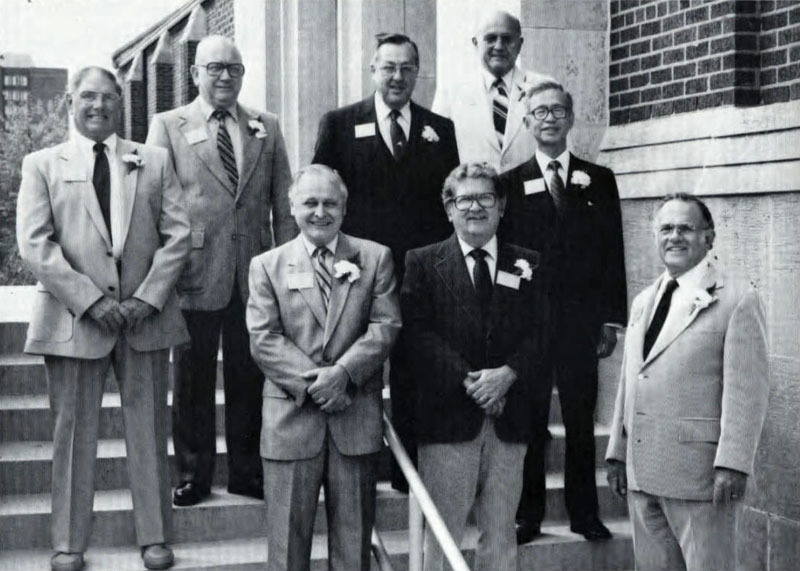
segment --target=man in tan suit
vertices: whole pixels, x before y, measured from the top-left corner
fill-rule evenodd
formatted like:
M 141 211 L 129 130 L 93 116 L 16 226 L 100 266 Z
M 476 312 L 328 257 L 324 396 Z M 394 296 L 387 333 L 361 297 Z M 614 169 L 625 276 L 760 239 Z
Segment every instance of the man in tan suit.
M 245 71 L 240 52 L 229 39 L 210 35 L 198 44 L 192 76 L 200 94 L 191 104 L 154 116 L 148 135 L 148 143 L 168 148 L 182 186 L 191 222 L 192 250 L 177 286 L 192 345 L 177 353 L 173 407 L 173 435 L 180 482 L 172 497 L 176 506 L 194 505 L 210 494 L 215 454 L 215 398 L 217 358 L 221 332 L 225 389 L 225 427 L 228 461 L 228 492 L 263 498 L 261 467 L 258 449 L 261 420 L 260 401 L 263 377 L 249 354 L 244 314 L 247 297 L 247 270 L 252 257 L 292 238 L 297 233 L 286 196 L 291 176 L 284 140 L 275 114 L 255 112 L 236 103 Z
M 337 173 L 324 165 L 311 165 L 296 173 L 290 193 L 291 209 L 302 234 L 293 241 L 253 259 L 250 269 L 250 298 L 246 307 L 251 352 L 265 376 L 261 441 L 267 514 L 268 570 L 308 570 L 314 519 L 321 485 L 325 486 L 328 532 L 329 569 L 345 571 L 370 570 L 370 538 L 375 516 L 375 463 L 382 444 L 382 367 L 402 326 L 390 248 L 339 232 L 345 214 L 347 189 Z
M 24 161 L 18 207 L 17 234 L 21 256 L 39 281 L 24 351 L 44 355 L 51 405 L 55 415 L 52 498 L 53 571 L 75 571 L 83 567 L 83 555 L 90 537 L 99 415 L 108 367 L 113 367 L 120 390 L 136 532 L 147 569 L 164 569 L 172 566 L 173 554 L 166 545 L 171 523 L 167 453 L 167 403 L 169 347 L 189 340 L 174 287 L 190 247 L 188 219 L 182 205 L 181 190 L 165 150 L 125 141 L 114 134 L 120 113 L 121 89 L 110 71 L 94 67 L 80 69 L 72 80 L 68 99 L 75 126 L 69 142 L 28 155 Z
M 708 254 L 715 237 L 713 218 L 705 204 L 692 194 L 668 195 L 655 218 L 656 245 L 667 271 L 633 300 L 626 338 L 622 372 L 606 458 L 609 462 L 608 481 L 613 492 L 627 496 L 632 523 L 636 569 L 659 570 L 726 570 L 735 568 L 735 530 L 766 412 L 768 392 L 767 346 L 763 305 L 756 291 L 745 281 L 724 275 Z

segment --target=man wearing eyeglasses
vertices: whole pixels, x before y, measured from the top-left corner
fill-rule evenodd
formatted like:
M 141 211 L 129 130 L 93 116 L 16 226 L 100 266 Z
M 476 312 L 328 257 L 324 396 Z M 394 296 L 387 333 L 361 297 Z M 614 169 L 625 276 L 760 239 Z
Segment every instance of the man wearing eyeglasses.
M 329 166 L 340 174 L 349 190 L 348 211 L 342 230 L 350 235 L 371 240 L 389 246 L 392 251 L 398 278 L 402 279 L 406 251 L 445 238 L 450 230 L 439 203 L 441 186 L 448 173 L 459 163 L 453 123 L 418 105 L 411 99 L 419 71 L 420 59 L 416 44 L 402 33 L 380 35 L 370 68 L 375 89 L 374 94 L 360 102 L 326 113 L 321 120 L 313 162 Z M 403 337 L 402 333 L 392 355 L 391 376 L 392 418 L 399 435 L 413 459 L 413 386 L 403 373 Z M 407 489 L 404 478 L 395 465 L 392 482 L 397 489 Z
M 215 422 L 217 358 L 221 332 L 222 343 L 228 479 L 227 488 L 229 492 L 263 499 L 263 481 L 259 450 L 263 377 L 250 355 L 244 308 L 248 297 L 248 269 L 251 258 L 296 236 L 297 229 L 289 211 L 287 192 L 292 178 L 284 141 L 276 115 L 250 110 L 237 102 L 245 71 L 240 52 L 229 38 L 211 35 L 199 42 L 191 74 L 200 94 L 191 104 L 154 116 L 146 141 L 167 148 L 173 159 L 191 221 L 191 252 L 177 285 L 192 344 L 176 351 L 173 403 L 173 437 L 180 482 L 172 495 L 175 506 L 195 505 L 210 494 L 214 470 L 216 435 Z
M 453 170 L 444 183 L 441 197 L 455 233 L 447 240 L 407 252 L 406 272 L 401 291 L 401 307 L 409 354 L 415 356 L 409 368 L 417 380 L 416 416 L 420 475 L 457 545 L 462 539 L 473 503 L 480 536 L 476 549 L 474 569 L 486 571 L 516 570 L 515 512 L 522 486 L 523 461 L 533 425 L 529 405 L 531 387 L 541 382 L 542 364 L 546 353 L 548 308 L 540 254 L 497 239 L 497 227 L 506 209 L 506 198 L 495 189 L 495 170 L 485 163 L 465 163 Z M 444 555 L 429 529 L 425 539 L 425 571 L 443 570 Z
M 624 359 L 607 452 L 609 486 L 614 493 L 627 498 L 632 525 L 636 568 L 661 571 L 680 569 L 735 569 L 735 543 L 737 523 L 766 412 L 769 391 L 768 358 L 764 309 L 757 291 L 745 280 L 724 274 L 710 254 L 715 238 L 714 220 L 706 204 L 693 194 L 666 195 L 654 219 L 654 241 L 666 271 L 634 299 L 626 335 Z
M 190 248 L 190 229 L 178 182 L 166 151 L 121 139 L 115 133 L 120 119 L 122 91 L 112 72 L 102 68 L 86 67 L 74 74 L 67 99 L 74 125 L 69 141 L 24 157 L 17 215 L 17 236 L 22 259 L 39 280 L 25 346 L 27 353 L 43 355 L 51 405 L 54 415 L 52 509 L 53 571 L 77 571 L 84 566 L 83 556 L 91 535 L 95 469 L 100 413 L 107 373 L 113 368 L 121 400 L 135 529 L 145 566 L 149 569 L 165 569 L 173 565 L 173 553 L 164 543 L 169 540 L 172 513 L 167 452 L 169 364 L 169 347 L 187 342 L 188 336 L 174 287 Z
M 528 86 L 550 78 L 531 71 L 524 70 L 516 64 L 524 40 L 519 19 L 505 11 L 491 10 L 485 12 L 479 17 L 472 40 L 479 64 L 473 73 L 450 85 L 439 82 L 432 110 L 453 120 L 461 161 L 486 161 L 499 172 L 505 172 L 528 160 L 536 149 L 536 142 L 524 132 L 523 119 L 526 110 L 521 98 Z
M 539 535 L 546 499 L 544 460 L 552 385 L 556 384 L 566 433 L 565 498 L 572 531 L 591 541 L 611 538 L 611 534 L 599 519 L 596 486 L 594 416 L 598 386 L 598 359 L 608 357 L 616 346 L 616 329 L 626 322 L 627 296 L 619 197 L 614 175 L 610 170 L 579 158 L 567 150 L 567 136 L 574 123 L 573 98 L 558 83 L 544 82 L 531 88 L 525 100 L 528 135 L 537 142 L 537 151 L 529 161 L 502 175 L 500 183 L 508 194 L 508 212 L 499 234 L 509 241 L 542 251 L 553 273 L 551 298 L 554 303 L 549 381 L 536 394 L 532 404 L 533 414 L 538 423 L 525 463 L 525 483 L 518 513 L 518 541 L 523 544 Z

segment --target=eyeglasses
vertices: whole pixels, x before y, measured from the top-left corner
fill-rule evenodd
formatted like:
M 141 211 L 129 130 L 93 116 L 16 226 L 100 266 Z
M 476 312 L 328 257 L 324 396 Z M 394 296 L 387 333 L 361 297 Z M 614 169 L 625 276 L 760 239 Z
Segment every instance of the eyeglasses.
M 377 68 L 381 75 L 385 77 L 393 77 L 397 72 L 399 70 L 402 76 L 406 77 L 417 72 L 418 68 L 416 65 L 405 65 L 383 64 Z
M 82 91 L 77 94 L 82 103 L 90 104 L 99 98 L 101 99 L 102 103 L 106 104 L 119 102 L 121 98 L 119 94 L 115 93 L 111 93 L 90 91 Z
M 550 113 L 556 119 L 562 119 L 566 117 L 569 111 L 569 109 L 561 105 L 554 105 L 550 107 L 540 106 L 535 108 L 528 113 L 538 120 L 545 120 Z
M 459 196 L 451 200 L 458 211 L 467 211 L 472 207 L 473 203 L 477 202 L 479 206 L 485 209 L 494 207 L 497 202 L 497 195 L 493 193 L 482 193 L 484 194 L 466 195 Z
M 708 229 L 708 227 L 699 228 L 693 225 L 685 224 L 665 224 L 658 227 L 658 232 L 661 236 L 666 237 L 672 235 L 673 232 L 676 232 L 678 236 L 683 236 L 689 234 L 693 234 L 699 231 Z
M 204 67 L 209 75 L 213 77 L 218 77 L 222 75 L 225 70 L 227 70 L 230 77 L 235 79 L 244 76 L 245 68 L 243 64 L 238 63 L 210 62 L 207 64 L 196 64 L 197 67 Z

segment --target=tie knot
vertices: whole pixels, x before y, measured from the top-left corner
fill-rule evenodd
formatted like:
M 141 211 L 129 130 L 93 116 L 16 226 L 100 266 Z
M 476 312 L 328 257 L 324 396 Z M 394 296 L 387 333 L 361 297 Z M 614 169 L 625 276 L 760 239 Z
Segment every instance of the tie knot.
M 496 89 L 498 92 L 505 93 L 505 86 L 504 82 L 502 78 L 498 78 L 492 83 L 492 87 Z
M 488 254 L 485 250 L 478 248 L 476 248 L 469 252 L 469 255 L 473 257 L 478 262 L 485 259 Z
M 401 114 L 399 110 L 393 108 L 390 112 L 390 117 L 391 121 L 397 121 Z
M 105 152 L 106 145 L 103 143 L 95 143 L 93 146 L 93 150 L 96 154 Z
M 313 255 L 320 260 L 318 261 L 324 262 L 329 252 L 328 248 L 324 246 L 323 246 L 316 248 Z
M 223 109 L 215 109 L 212 115 L 215 118 L 220 122 L 224 122 L 229 113 L 227 110 Z
M 561 163 L 557 160 L 552 160 L 548 165 L 548 170 L 550 170 L 556 173 L 558 173 L 558 172 L 561 167 Z
M 678 288 L 679 284 L 677 280 L 671 278 L 667 281 L 664 292 L 665 297 L 671 295 L 674 291 L 674 290 Z

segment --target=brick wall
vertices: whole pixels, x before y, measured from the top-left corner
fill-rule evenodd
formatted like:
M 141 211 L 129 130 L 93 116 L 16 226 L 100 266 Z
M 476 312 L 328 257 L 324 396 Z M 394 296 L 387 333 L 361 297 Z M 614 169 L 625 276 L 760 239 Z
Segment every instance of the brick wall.
M 760 2 L 737 0 L 611 0 L 609 88 L 610 124 L 615 125 L 725 105 L 755 105 L 800 98 L 800 2 Z
M 204 4 L 208 15 L 208 32 L 210 35 L 217 34 L 229 37 L 234 39 L 234 8 L 233 4 L 234 0 L 213 0 Z

